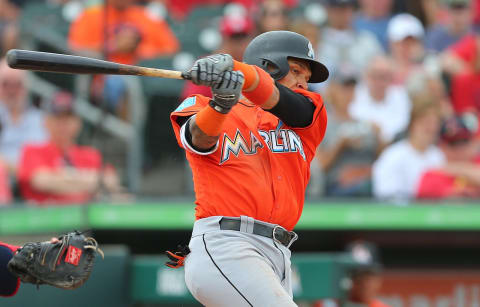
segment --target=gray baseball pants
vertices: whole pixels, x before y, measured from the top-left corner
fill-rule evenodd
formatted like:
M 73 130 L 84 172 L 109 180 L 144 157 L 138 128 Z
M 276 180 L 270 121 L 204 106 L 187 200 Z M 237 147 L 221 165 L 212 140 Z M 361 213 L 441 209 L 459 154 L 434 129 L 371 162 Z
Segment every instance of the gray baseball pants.
M 221 216 L 214 216 L 195 221 L 192 236 L 189 246 L 191 252 L 185 259 L 185 279 L 187 287 L 195 298 L 202 304 L 208 307 L 240 307 L 247 306 L 264 307 L 273 306 L 277 307 L 290 306 L 297 306 L 292 299 L 290 251 L 287 247 L 269 238 L 250 233 L 252 232 L 254 219 L 245 216 L 241 217 L 241 231 L 220 229 Z

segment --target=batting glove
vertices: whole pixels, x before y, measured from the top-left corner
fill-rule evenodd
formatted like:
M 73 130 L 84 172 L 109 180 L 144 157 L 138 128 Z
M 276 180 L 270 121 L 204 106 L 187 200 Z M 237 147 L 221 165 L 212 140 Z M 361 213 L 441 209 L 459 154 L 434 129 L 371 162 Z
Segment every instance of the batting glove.
M 192 82 L 198 85 L 212 86 L 213 84 L 219 77 L 223 72 L 233 69 L 234 62 L 232 57 L 228 54 L 216 54 L 197 60 L 189 71 L 190 76 Z
M 212 95 L 213 97 L 210 101 L 210 106 L 219 112 L 224 114 L 228 113 L 231 109 L 238 101 L 240 97 L 244 81 L 244 77 L 242 71 L 227 71 L 222 74 L 212 86 Z

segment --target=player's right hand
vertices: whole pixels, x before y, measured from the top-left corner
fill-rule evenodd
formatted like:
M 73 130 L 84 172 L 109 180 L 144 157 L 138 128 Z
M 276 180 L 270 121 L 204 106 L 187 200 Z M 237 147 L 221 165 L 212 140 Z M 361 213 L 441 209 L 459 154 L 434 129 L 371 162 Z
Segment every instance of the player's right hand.
M 189 72 L 192 82 L 198 85 L 212 86 L 218 79 L 220 75 L 226 71 L 232 70 L 234 65 L 233 58 L 228 54 L 215 54 L 195 61 L 195 62 Z
M 224 114 L 228 113 L 231 109 L 238 101 L 240 97 L 244 81 L 244 77 L 242 71 L 225 71 L 213 84 L 211 87 L 213 97 L 210 101 L 210 106 L 219 112 Z

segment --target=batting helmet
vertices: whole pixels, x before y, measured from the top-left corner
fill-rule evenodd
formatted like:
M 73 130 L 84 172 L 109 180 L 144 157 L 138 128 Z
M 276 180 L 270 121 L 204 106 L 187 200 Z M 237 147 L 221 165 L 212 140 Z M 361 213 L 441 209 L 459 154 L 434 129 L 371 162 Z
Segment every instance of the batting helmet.
M 244 53 L 243 61 L 248 64 L 256 65 L 266 71 L 276 80 L 282 79 L 290 70 L 288 62 L 288 58 L 293 58 L 305 60 L 310 64 L 312 74 L 308 82 L 311 83 L 317 83 L 325 81 L 329 75 L 328 69 L 321 63 L 314 59 L 314 53 L 312 45 L 307 38 L 297 33 L 288 31 L 271 31 L 262 34 L 254 38 L 247 47 Z M 274 70 L 267 69 L 267 64 L 273 66 Z

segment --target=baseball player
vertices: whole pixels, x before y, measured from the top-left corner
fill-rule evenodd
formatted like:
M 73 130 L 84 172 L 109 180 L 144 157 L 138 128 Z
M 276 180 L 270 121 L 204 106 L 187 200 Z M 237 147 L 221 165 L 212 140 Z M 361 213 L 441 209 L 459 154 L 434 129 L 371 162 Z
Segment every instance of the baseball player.
M 189 71 L 194 83 L 212 87 L 212 98 L 196 95 L 187 97 L 171 115 L 171 120 L 178 143 L 186 152 L 186 156 L 192 169 L 196 196 L 196 219 L 188 250 L 177 253 L 173 266 L 185 263 L 185 281 L 193 296 L 202 304 L 208 306 L 295 306 L 292 295 L 289 246 L 298 238 L 293 230 L 302 212 L 305 190 L 310 176 L 309 167 L 317 147 L 323 138 L 327 122 L 327 117 L 321 96 L 307 90 L 307 82 L 325 82 L 329 73 L 324 65 L 316 61 L 311 43 L 301 35 L 286 31 L 272 31 L 261 34 L 252 40 L 246 49 L 242 63 L 235 61 L 228 54 L 217 54 L 197 60 Z

